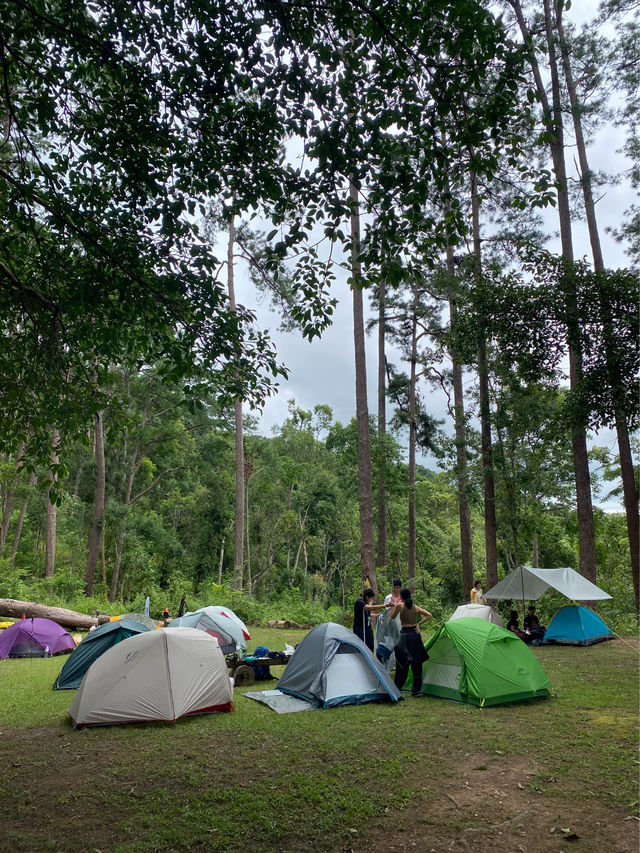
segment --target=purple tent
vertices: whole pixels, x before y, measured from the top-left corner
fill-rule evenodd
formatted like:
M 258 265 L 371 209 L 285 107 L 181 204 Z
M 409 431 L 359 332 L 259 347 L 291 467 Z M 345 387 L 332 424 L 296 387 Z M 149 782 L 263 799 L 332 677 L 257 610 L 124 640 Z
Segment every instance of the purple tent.
M 42 657 L 72 651 L 76 646 L 75 642 L 71 635 L 55 622 L 45 618 L 30 618 L 17 621 L 0 633 L 0 660 L 9 657 Z

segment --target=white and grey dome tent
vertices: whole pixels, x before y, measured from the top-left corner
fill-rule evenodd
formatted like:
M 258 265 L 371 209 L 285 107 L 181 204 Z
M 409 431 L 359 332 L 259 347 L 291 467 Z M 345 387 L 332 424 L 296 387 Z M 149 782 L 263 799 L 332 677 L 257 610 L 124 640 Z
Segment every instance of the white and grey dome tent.
M 449 621 L 467 617 L 484 619 L 483 620 L 504 628 L 504 622 L 501 616 L 490 606 L 481 604 L 467 603 L 457 607 L 453 614 L 449 617 Z
M 108 725 L 137 722 L 160 721 L 174 721 L 186 715 L 233 710 L 233 694 L 227 666 L 217 639 L 204 632 L 191 628 L 162 628 L 136 635 L 111 647 L 89 667 L 68 712 L 76 728 L 93 725 Z
M 328 622 L 317 626 L 308 633 L 298 645 L 278 683 L 278 690 L 305 700 L 317 707 L 326 708 L 342 705 L 359 704 L 375 701 L 398 701 L 403 696 L 380 663 L 369 649 L 352 631 L 336 623 Z
M 485 598 L 491 600 L 503 599 L 522 600 L 537 600 L 551 587 L 573 600 L 592 601 L 610 599 L 611 596 L 571 568 L 544 569 L 519 566 L 496 585 L 484 593 Z

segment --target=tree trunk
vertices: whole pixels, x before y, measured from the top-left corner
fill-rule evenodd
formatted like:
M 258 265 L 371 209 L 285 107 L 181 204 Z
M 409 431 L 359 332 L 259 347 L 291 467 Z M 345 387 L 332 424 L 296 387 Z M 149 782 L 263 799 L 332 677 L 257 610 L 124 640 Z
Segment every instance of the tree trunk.
M 351 236 L 352 240 L 351 259 L 354 330 L 356 403 L 356 412 L 358 432 L 359 513 L 360 518 L 362 583 L 373 588 L 376 597 L 378 592 L 375 564 L 373 524 L 373 507 L 370 440 L 366 379 L 366 359 L 364 317 L 360 257 L 360 228 L 357 187 L 351 181 L 350 186 L 351 216 Z
M 459 516 L 461 551 L 463 597 L 465 601 L 474 582 L 470 508 L 469 503 L 469 486 L 467 456 L 466 427 L 464 404 L 463 373 L 454 344 L 451 349 L 450 356 L 452 364 L 452 379 L 454 398 L 454 415 L 456 446 L 456 470 Z M 457 315 L 456 295 L 452 284 L 449 289 L 448 298 L 452 338 L 455 343 Z M 455 266 L 453 248 L 447 243 L 447 270 L 453 282 L 455 274 Z
M 126 533 L 127 515 L 132 495 L 134 481 L 138 466 L 138 457 L 139 447 L 136 447 L 132 457 L 127 479 L 124 498 L 125 516 L 122 521 L 115 548 L 115 554 L 108 599 L 112 603 L 116 600 L 117 594 L 118 584 L 120 580 L 120 569 L 123 550 Z
M 3 510 L 2 523 L 0 526 L 0 553 L 2 553 L 6 545 L 13 508 L 15 494 L 15 490 L 12 486 L 7 492 L 3 504 Z M 24 442 L 20 442 L 16 456 L 16 479 L 14 483 L 20 478 L 20 471 L 23 465 Z
M 409 430 L 408 473 L 409 478 L 408 501 L 408 586 L 411 587 L 416 575 L 416 515 L 415 500 L 416 466 L 417 424 L 417 409 L 416 390 L 417 378 L 416 374 L 417 354 L 417 294 L 414 299 L 411 326 L 410 382 L 409 387 Z
M 88 629 L 109 621 L 109 616 L 90 616 L 67 609 L 47 606 L 32 602 L 10 599 L 0 598 L 0 616 L 19 619 L 23 613 L 29 618 L 47 618 L 55 621 L 66 629 Z
M 386 356 L 385 348 L 386 336 L 385 310 L 386 306 L 386 283 L 382 280 L 379 285 L 378 318 L 378 415 L 377 423 L 378 431 L 379 476 L 378 485 L 378 511 L 377 528 L 378 532 L 376 568 L 385 568 L 387 561 L 387 531 L 386 460 Z
M 222 585 L 222 574 L 224 558 L 225 546 L 226 536 L 223 536 L 221 544 L 220 551 L 218 566 L 218 585 Z
M 510 0 L 525 42 L 531 46 L 529 59 L 542 108 L 544 125 L 549 139 L 549 145 L 557 187 L 558 209 L 562 254 L 567 261 L 573 261 L 573 251 L 570 210 L 564 151 L 564 142 L 562 109 L 553 25 L 549 0 L 544 0 L 545 27 L 552 89 L 552 107 L 549 103 L 545 87 L 533 49 L 532 37 L 523 15 L 520 0 Z M 592 582 L 596 581 L 595 535 L 585 426 L 583 422 L 572 425 L 572 445 L 577 511 L 579 550 L 579 571 Z M 567 328 L 571 390 L 577 388 L 582 376 L 582 356 L 578 329 L 568 319 Z M 575 295 L 567 294 L 567 317 L 575 317 Z
M 52 488 L 57 481 L 57 474 L 52 466 L 57 466 L 59 459 L 57 451 L 59 443 L 59 430 L 53 429 L 52 450 L 50 459 L 52 467 L 50 474 L 50 485 L 46 495 L 46 535 L 45 558 L 45 577 L 53 577 L 55 569 L 56 534 L 57 524 L 57 504 L 50 501 Z
M 92 596 L 94 589 L 95 575 L 103 532 L 105 504 L 105 464 L 103 418 L 102 412 L 97 412 L 95 419 L 95 445 L 96 467 L 96 481 L 94 497 L 94 508 L 92 526 L 89 534 L 87 566 L 85 577 L 85 595 Z
M 245 490 L 245 505 L 246 549 L 247 588 L 249 598 L 252 599 L 252 578 L 251 561 L 250 538 L 249 505 L 249 490 L 248 486 L 249 480 L 247 479 Z
M 235 433 L 235 465 L 236 469 L 235 482 L 235 516 L 234 539 L 234 576 L 233 584 L 235 590 L 243 590 L 244 558 L 244 459 L 242 400 L 237 398 L 234 403 Z M 229 234 L 227 254 L 228 284 L 228 291 L 231 310 L 236 312 L 236 304 L 234 278 L 234 262 L 235 228 L 234 216 L 231 215 L 229 223 Z
M 19 547 L 24 521 L 26 515 L 28 504 L 28 497 L 24 498 L 16 526 L 9 561 L 9 568 L 12 569 L 14 564 L 17 552 Z M 31 489 L 37 484 L 37 476 L 35 472 L 31 472 L 29 476 L 28 485 Z
M 532 550 L 532 568 L 539 568 L 539 546 L 538 535 L 535 531 L 533 535 Z
M 627 415 L 616 391 L 619 384 L 614 329 L 608 302 L 601 294 L 601 303 L 605 328 L 605 348 L 607 363 L 607 371 L 615 406 L 615 418 L 630 554 L 636 609 L 640 610 L 639 582 L 640 574 L 640 522 L 638 510 L 638 495 L 629 440 Z M 555 21 L 560 43 L 562 63 L 570 102 L 581 176 L 581 184 L 594 268 L 595 272 L 604 272 L 605 268 L 593 196 L 592 178 L 582 124 L 581 111 L 569 55 L 569 51 L 562 21 L 562 7 L 555 6 Z
M 497 564 L 497 531 L 493 458 L 487 355 L 484 329 L 481 329 L 478 345 L 478 373 L 481 429 L 481 450 L 483 474 L 486 576 L 487 589 L 498 583 Z M 476 284 L 480 286 L 482 271 L 479 211 L 476 175 L 471 172 L 471 193 L 474 258 L 474 276 Z
M 559 75 L 550 0 L 544 0 L 545 26 L 547 41 L 552 97 L 552 115 L 550 119 L 550 143 L 557 184 L 559 222 L 563 258 L 573 262 L 573 251 L 570 208 L 564 153 L 564 137 Z M 589 580 L 596 584 L 595 533 L 594 529 L 592 499 L 585 424 L 577 421 L 572 427 L 572 443 L 576 491 L 579 549 L 579 571 Z M 582 355 L 579 330 L 569 319 L 567 328 L 569 351 L 570 385 L 572 390 L 577 389 L 582 379 Z M 569 318 L 576 316 L 575 309 L 575 293 L 567 293 L 567 314 Z

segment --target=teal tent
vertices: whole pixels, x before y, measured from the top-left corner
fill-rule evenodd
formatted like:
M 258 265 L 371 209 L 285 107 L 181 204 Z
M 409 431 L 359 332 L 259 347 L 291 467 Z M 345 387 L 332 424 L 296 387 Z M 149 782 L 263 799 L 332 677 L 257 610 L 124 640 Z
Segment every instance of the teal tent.
M 548 644 L 580 645 L 587 646 L 600 642 L 613 639 L 614 635 L 598 614 L 583 605 L 571 604 L 563 607 L 555 615 L 551 621 L 545 633 L 543 643 Z
M 54 684 L 52 689 L 77 689 L 80 685 L 85 674 L 93 662 L 112 646 L 132 636 L 148 631 L 148 627 L 141 623 L 126 619 L 120 619 L 109 622 L 98 627 L 87 635 L 66 660 Z
M 466 617 L 444 623 L 424 645 L 430 657 L 423 666 L 422 693 L 481 706 L 488 706 L 549 696 L 550 685 L 543 668 L 531 650 L 514 634 L 501 627 L 477 618 Z

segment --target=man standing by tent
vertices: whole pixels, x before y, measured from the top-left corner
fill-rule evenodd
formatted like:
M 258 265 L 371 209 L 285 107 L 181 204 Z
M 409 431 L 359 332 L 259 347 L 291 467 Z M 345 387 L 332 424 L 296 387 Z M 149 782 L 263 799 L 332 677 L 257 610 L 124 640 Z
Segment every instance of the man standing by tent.
M 401 579 L 394 579 L 392 582 L 392 591 L 385 597 L 384 602 L 385 606 L 389 604 L 394 605 L 400 602 L 401 600 L 400 592 L 402 587 L 402 583 Z
M 375 612 L 383 610 L 389 605 L 382 604 L 376 605 L 372 603 L 374 597 L 374 593 L 372 589 L 366 588 L 358 599 L 354 603 L 354 610 L 353 633 L 360 638 L 371 651 L 374 652 L 374 640 L 371 619 L 371 612 Z

